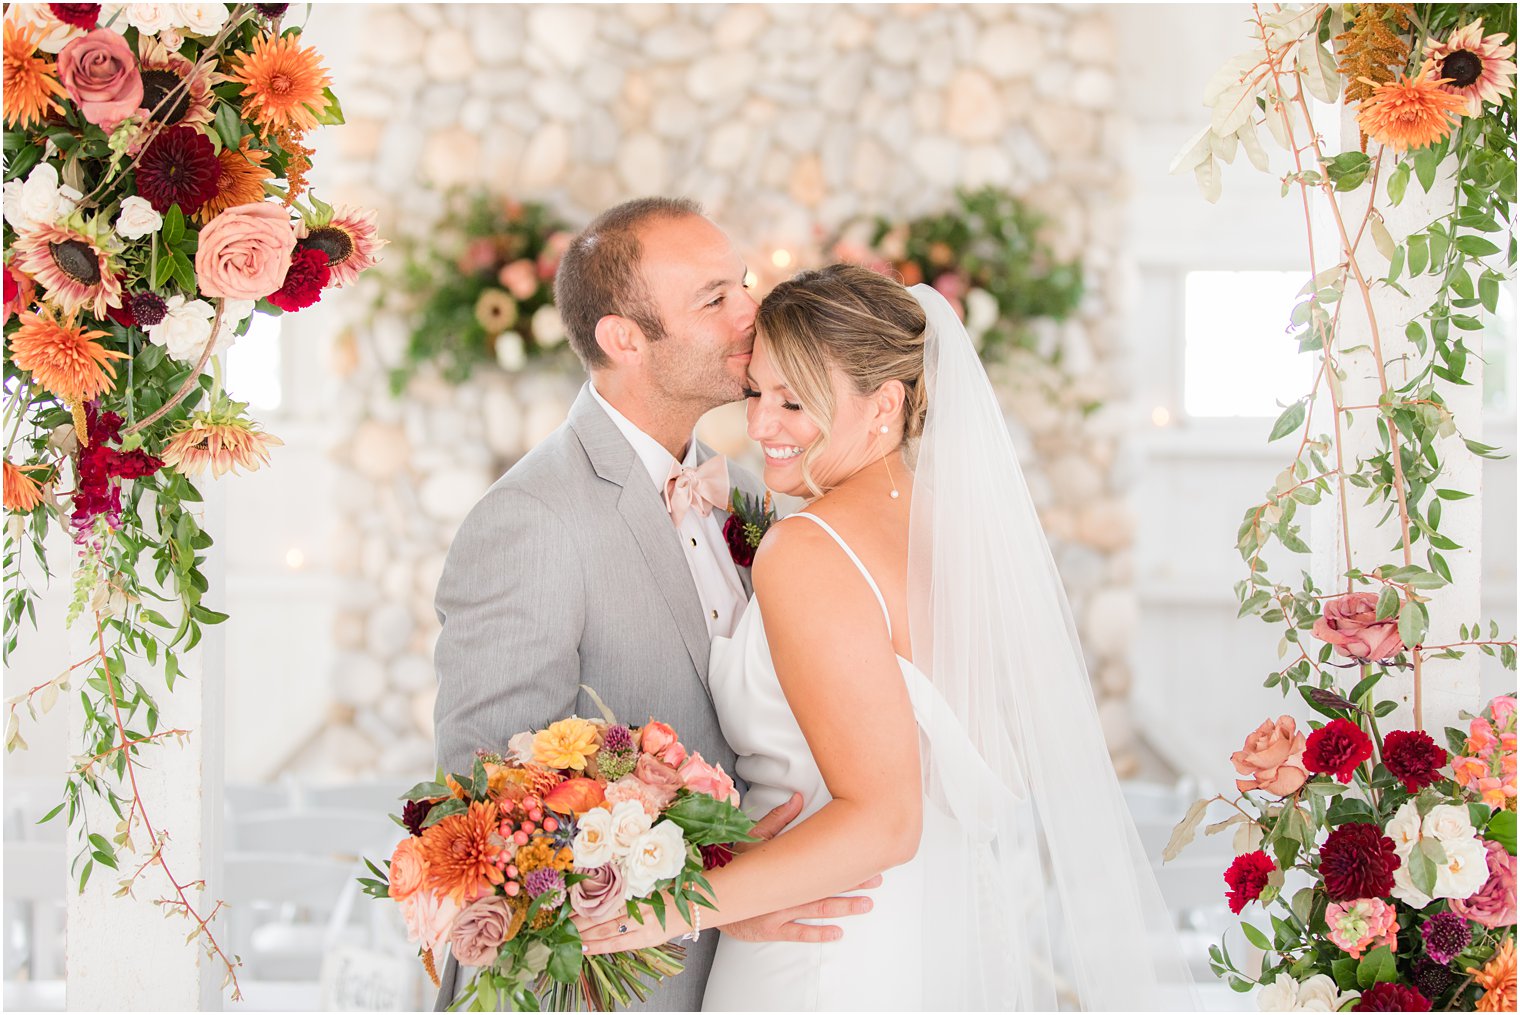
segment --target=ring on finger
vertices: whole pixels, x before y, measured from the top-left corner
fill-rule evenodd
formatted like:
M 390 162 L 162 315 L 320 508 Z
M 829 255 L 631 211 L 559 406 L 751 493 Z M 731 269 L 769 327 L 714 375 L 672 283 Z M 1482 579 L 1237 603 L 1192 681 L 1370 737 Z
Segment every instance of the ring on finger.
M 628 928 L 626 924 L 620 923 L 618 926 L 618 934 L 625 934 L 628 932 Z

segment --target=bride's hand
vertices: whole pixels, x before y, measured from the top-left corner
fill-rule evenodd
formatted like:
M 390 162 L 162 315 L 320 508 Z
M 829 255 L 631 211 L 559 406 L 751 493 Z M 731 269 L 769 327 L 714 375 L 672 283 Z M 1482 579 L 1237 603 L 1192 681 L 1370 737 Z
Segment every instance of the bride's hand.
M 646 904 L 639 906 L 643 922 L 626 914 L 597 923 L 578 915 L 573 916 L 572 920 L 580 932 L 583 944 L 582 952 L 589 955 L 603 954 L 654 947 L 690 932 L 691 927 L 681 916 L 675 905 L 667 901 L 665 911 L 666 923 L 662 927 L 652 908 Z

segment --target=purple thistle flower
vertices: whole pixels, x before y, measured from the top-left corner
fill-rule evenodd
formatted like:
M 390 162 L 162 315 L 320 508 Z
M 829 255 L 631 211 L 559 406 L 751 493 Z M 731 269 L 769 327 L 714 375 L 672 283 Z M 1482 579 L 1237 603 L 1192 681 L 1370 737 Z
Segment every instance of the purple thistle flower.
M 1431 917 L 1422 925 L 1421 932 L 1426 944 L 1427 952 L 1432 960 L 1442 965 L 1449 963 L 1471 943 L 1471 930 L 1466 920 L 1454 913 L 1442 912 Z
M 609 752 L 620 753 L 632 750 L 633 745 L 630 731 L 626 726 L 618 725 L 613 725 L 608 727 L 603 737 L 602 749 Z
M 552 868 L 541 868 L 529 873 L 525 881 L 525 889 L 532 899 L 548 893 L 552 895 L 544 904 L 547 909 L 557 906 L 564 900 L 565 884 L 562 873 Z

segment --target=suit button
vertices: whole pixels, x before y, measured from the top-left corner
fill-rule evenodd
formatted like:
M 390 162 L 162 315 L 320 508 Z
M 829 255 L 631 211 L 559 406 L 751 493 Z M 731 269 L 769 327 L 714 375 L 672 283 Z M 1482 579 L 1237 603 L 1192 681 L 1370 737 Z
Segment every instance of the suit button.
M 697 547 L 698 543 L 697 539 L 693 537 L 690 541 L 693 548 Z
M 713 610 L 711 614 L 713 620 L 717 620 L 719 616 L 718 610 Z

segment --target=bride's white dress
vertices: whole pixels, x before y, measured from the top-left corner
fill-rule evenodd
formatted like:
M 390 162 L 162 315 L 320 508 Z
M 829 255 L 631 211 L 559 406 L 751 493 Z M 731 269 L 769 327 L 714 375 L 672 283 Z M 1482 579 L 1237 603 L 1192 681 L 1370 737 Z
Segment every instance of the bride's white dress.
M 871 912 L 839 921 L 845 933 L 840 941 L 820 943 L 750 942 L 722 936 L 706 987 L 703 1010 L 920 1010 L 926 1007 L 921 960 L 924 942 L 924 879 L 958 832 L 949 817 L 925 798 L 921 847 L 912 861 L 884 872 L 882 885 L 868 893 L 874 903 Z M 780 686 L 771 657 L 758 599 L 752 599 L 730 638 L 714 638 L 708 679 L 723 734 L 737 755 L 736 771 L 749 786 L 741 805 L 752 818 L 759 818 L 798 791 L 804 800 L 800 823 L 832 799 Z M 937 694 L 925 675 L 908 660 L 897 657 L 921 731 L 929 736 L 938 725 Z M 821 526 L 853 561 L 881 605 L 890 633 L 891 621 L 879 587 L 853 551 L 829 525 L 815 515 L 798 512 Z

